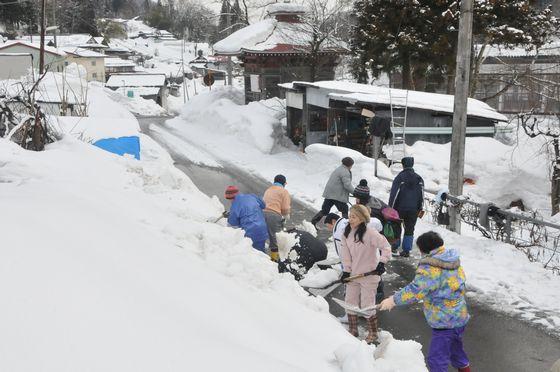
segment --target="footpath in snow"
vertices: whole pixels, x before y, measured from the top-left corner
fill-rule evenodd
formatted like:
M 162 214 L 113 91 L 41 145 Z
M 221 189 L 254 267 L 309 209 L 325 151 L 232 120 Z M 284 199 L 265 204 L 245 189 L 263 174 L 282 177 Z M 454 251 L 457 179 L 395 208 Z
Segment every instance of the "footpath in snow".
M 197 189 L 188 177 L 174 167 L 171 157 L 147 136 L 141 135 L 141 160 L 117 156 L 74 138 L 79 133 L 71 133 L 40 152 L 25 151 L 13 143 L 0 138 L 0 191 L 2 195 L 0 276 L 2 304 L 0 348 L 3 352 L 0 367 L 4 371 L 195 371 L 339 371 L 348 372 L 425 370 L 421 346 L 417 342 L 393 340 L 389 333 L 383 334 L 387 347 L 382 356 L 374 360 L 374 348 L 358 341 L 330 314 L 326 300 L 309 296 L 288 274 L 278 274 L 276 265 L 265 255 L 253 249 L 241 231 L 206 221 L 224 211 L 217 198 L 209 198 Z M 106 109 L 114 119 L 118 109 Z M 93 104 L 92 113 L 102 107 Z
M 343 156 L 352 156 L 356 162 L 352 170 L 355 184 L 361 178 L 367 179 L 373 194 L 387 200 L 390 184 L 374 177 L 374 165 L 372 160 L 350 149 L 316 144 L 307 147 L 305 153 L 298 152 L 282 135 L 281 125 L 285 115 L 284 103 L 277 98 L 243 105 L 243 93 L 236 89 L 224 88 L 194 97 L 183 109 L 180 116 L 167 122 L 166 126 L 183 140 L 183 147 L 190 145 L 189 153 L 204 151 L 197 159 L 200 164 L 205 164 L 205 159 L 215 159 L 234 165 L 258 177 L 269 180 L 279 173 L 287 175 L 289 191 L 292 195 L 315 209 L 320 209 L 322 191 L 328 177 Z M 418 225 L 418 233 L 433 229 L 443 234 L 447 245 L 460 249 L 468 281 L 469 296 L 488 304 L 499 311 L 515 314 L 557 333 L 560 328 L 560 278 L 535 263 L 529 262 L 525 255 L 510 245 L 474 236 L 460 236 L 421 220 Z M 514 152 L 514 148 L 488 138 L 467 138 L 466 173 L 477 179 L 477 185 L 467 187 L 465 191 L 477 199 L 496 197 L 498 202 L 517 197 L 528 201 L 530 207 L 540 208 L 544 206 L 546 170 L 535 165 L 531 157 Z M 419 142 L 411 148 L 411 154 L 416 157 L 416 169 L 424 178 L 428 187 L 439 188 L 445 185 L 447 170 L 445 159 L 449 158 L 449 145 L 437 145 Z M 383 176 L 392 177 L 391 171 L 381 165 L 379 172 Z M 497 176 L 503 179 L 501 183 L 496 182 Z

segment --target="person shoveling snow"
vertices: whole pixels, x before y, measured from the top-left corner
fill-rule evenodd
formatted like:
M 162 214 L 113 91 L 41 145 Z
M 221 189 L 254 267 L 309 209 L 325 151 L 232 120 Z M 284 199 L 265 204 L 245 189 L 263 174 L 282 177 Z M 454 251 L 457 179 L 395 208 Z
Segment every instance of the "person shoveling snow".
M 326 245 L 307 231 L 295 229 L 291 229 L 280 235 L 279 243 L 280 255 L 280 259 L 278 263 L 279 272 L 289 272 L 294 276 L 296 280 L 300 280 L 315 263 L 325 260 L 327 258 L 328 250 Z
M 431 231 L 418 236 L 417 245 L 422 253 L 427 256 L 420 260 L 413 282 L 380 303 L 380 310 L 390 310 L 397 305 L 403 305 L 423 301 L 424 314 L 428 323 L 432 329 L 432 337 L 427 361 L 430 372 L 447 372 L 449 363 L 460 372 L 470 372 L 469 360 L 463 348 L 463 335 L 465 327 L 470 318 L 465 301 L 465 274 L 460 264 L 459 255 L 456 250 L 444 247 L 443 239 L 436 233 Z

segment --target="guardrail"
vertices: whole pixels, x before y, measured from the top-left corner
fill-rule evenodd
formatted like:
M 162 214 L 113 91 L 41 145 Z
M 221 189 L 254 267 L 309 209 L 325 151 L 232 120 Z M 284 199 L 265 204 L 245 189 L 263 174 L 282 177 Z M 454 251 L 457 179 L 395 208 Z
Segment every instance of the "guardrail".
M 496 207 L 491 203 L 481 203 L 473 201 L 466 197 L 459 197 L 444 193 L 441 202 L 437 201 L 432 197 L 425 197 L 425 209 L 431 222 L 437 224 L 446 218 L 438 218 L 445 208 L 456 208 L 462 222 L 480 233 L 483 237 L 511 244 L 526 254 L 530 261 L 542 263 L 545 268 L 552 270 L 555 274 L 560 275 L 560 225 L 545 220 L 536 212 L 514 212 Z M 425 189 L 425 194 L 437 195 L 440 190 Z M 382 180 L 393 182 L 389 177 L 378 176 Z

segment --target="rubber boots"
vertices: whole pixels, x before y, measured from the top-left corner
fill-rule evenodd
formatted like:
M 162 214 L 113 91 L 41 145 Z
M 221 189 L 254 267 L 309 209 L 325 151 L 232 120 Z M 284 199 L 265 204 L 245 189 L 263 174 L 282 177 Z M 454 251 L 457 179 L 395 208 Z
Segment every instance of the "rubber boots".
M 459 372 L 471 372 L 470 366 L 466 366 L 466 367 L 459 368 L 458 371 Z
M 373 316 L 367 319 L 368 331 L 369 331 L 367 336 L 365 340 L 367 344 L 371 344 L 377 341 L 378 337 L 377 316 Z
M 357 315 L 349 314 L 348 315 L 349 333 L 356 337 L 360 336 L 359 335 L 358 328 L 358 317 Z
M 393 254 L 397 254 L 401 244 L 401 240 L 400 239 L 396 239 L 391 245 L 392 252 Z
M 402 248 L 404 252 L 406 252 L 410 253 L 411 249 L 412 251 L 414 237 L 411 235 L 406 235 L 403 237 L 403 241 Z

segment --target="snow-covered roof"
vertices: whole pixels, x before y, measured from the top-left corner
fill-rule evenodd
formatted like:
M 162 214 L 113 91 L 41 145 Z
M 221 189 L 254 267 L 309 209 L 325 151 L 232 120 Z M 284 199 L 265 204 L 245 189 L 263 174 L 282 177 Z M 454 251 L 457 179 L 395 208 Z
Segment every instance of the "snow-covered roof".
M 220 55 L 237 55 L 246 52 L 269 53 L 306 53 L 309 47 L 312 36 L 312 27 L 304 23 L 297 23 L 280 21 L 274 18 L 266 18 L 258 22 L 250 25 L 233 33 L 215 44 L 214 45 L 214 53 Z M 322 51 L 342 52 L 347 50 L 346 44 L 338 39 L 327 39 L 321 46 Z
M 81 57 L 90 58 L 104 58 L 107 56 L 106 55 L 87 49 L 82 48 L 78 47 L 73 47 L 67 46 L 69 47 L 62 47 L 61 49 L 65 52 L 69 54 Z
M 305 14 L 305 8 L 299 4 L 289 3 L 275 3 L 270 5 L 266 8 L 266 12 L 270 15 L 287 14 Z
M 0 50 L 4 50 L 10 47 L 15 46 L 23 46 L 31 48 L 38 50 L 40 49 L 40 45 L 36 44 L 33 44 L 25 41 L 19 40 L 10 40 L 5 43 L 0 45 Z M 67 55 L 61 50 L 56 48 L 50 47 L 45 45 L 45 52 L 63 57 Z
M 107 87 L 160 87 L 165 85 L 166 79 L 166 74 L 155 74 L 133 73 L 129 74 L 112 74 L 106 84 Z
M 65 46 L 77 46 L 82 44 L 86 44 L 91 38 L 90 34 L 72 34 L 68 35 L 56 35 L 56 43 L 58 47 Z M 19 40 L 36 43 L 40 40 L 40 35 L 35 35 L 31 36 L 27 35 L 28 36 L 22 36 Z M 54 43 L 54 35 L 45 35 L 45 43 L 52 42 Z
M 383 87 L 349 82 L 333 81 L 322 81 L 313 83 L 312 82 L 296 82 L 280 84 L 278 85 L 289 90 L 299 86 L 321 88 L 332 92 L 328 93 L 329 98 L 339 101 L 354 103 L 358 102 L 375 104 L 390 105 L 392 99 L 393 105 L 405 105 L 406 90 Z M 453 114 L 454 100 L 454 95 L 442 94 L 408 90 L 408 98 L 407 107 L 438 112 Z M 501 114 L 484 102 L 475 99 L 469 98 L 467 112 L 469 116 L 485 118 L 501 121 L 508 121 L 507 117 Z
M 105 66 L 108 67 L 123 67 L 125 66 L 134 67 L 136 66 L 134 62 L 129 60 L 124 60 L 120 58 L 106 58 L 105 61 Z
M 533 48 L 529 50 L 523 47 L 519 47 L 509 48 L 499 45 L 495 45 L 493 46 L 489 46 L 485 49 L 484 53 L 484 57 L 500 57 L 504 58 L 527 57 L 533 57 L 537 55 L 537 51 Z M 539 56 L 560 56 L 560 39 L 556 39 L 546 44 L 539 48 L 538 53 Z M 480 50 L 481 46 L 477 45 L 477 50 Z

